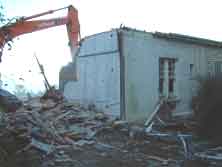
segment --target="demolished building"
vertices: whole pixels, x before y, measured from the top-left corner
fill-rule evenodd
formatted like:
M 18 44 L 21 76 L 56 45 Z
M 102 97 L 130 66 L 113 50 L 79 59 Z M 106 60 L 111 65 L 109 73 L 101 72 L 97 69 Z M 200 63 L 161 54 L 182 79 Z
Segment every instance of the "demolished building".
M 160 99 L 163 99 L 171 104 L 171 111 L 173 115 L 192 114 L 191 104 L 191 100 L 197 89 L 198 83 L 197 78 L 222 72 L 222 43 L 215 41 L 193 37 L 170 33 L 165 33 L 155 32 L 155 33 L 140 31 L 128 28 L 120 28 L 90 36 L 83 39 L 80 46 L 77 61 L 77 65 L 78 81 L 72 80 L 74 65 L 71 63 L 63 68 L 60 73 L 60 88 L 64 93 L 65 97 L 70 100 L 74 100 L 86 105 L 93 105 L 98 109 L 106 112 L 111 115 L 117 116 L 121 118 L 130 121 L 145 119 L 154 111 L 155 106 L 159 103 Z

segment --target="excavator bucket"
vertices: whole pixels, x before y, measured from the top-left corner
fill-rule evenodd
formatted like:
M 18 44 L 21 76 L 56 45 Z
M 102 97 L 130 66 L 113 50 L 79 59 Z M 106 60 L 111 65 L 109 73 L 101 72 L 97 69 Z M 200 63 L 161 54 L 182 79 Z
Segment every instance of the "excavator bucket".
M 62 91 L 64 91 L 64 87 L 67 82 L 70 81 L 77 81 L 79 77 L 78 76 L 77 70 L 76 67 L 77 69 L 76 63 L 77 65 L 77 62 L 73 63 L 74 62 L 70 63 L 67 65 L 61 68 L 59 75 L 59 89 Z

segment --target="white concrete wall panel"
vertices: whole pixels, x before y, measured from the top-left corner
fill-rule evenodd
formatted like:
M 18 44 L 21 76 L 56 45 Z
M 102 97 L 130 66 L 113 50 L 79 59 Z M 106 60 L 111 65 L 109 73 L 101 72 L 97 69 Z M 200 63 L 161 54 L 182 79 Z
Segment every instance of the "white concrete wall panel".
M 95 104 L 98 109 L 110 113 L 111 115 L 118 116 L 120 115 L 120 71 L 118 46 L 117 39 L 117 33 L 114 31 L 111 32 L 103 33 L 94 36 L 88 37 L 82 42 L 82 44 L 77 62 L 78 66 L 79 80 L 76 82 L 70 82 L 66 84 L 64 93 L 67 98 L 71 100 L 75 100 L 85 105 L 91 104 Z

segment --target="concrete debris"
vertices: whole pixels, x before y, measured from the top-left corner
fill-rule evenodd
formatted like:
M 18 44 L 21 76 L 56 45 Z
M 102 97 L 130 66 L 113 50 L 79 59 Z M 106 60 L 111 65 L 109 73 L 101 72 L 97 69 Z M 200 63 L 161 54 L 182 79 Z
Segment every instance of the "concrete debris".
M 33 138 L 31 140 L 31 146 L 32 146 L 42 151 L 47 154 L 48 154 L 52 153 L 55 149 L 54 145 L 51 145 L 43 143 Z
M 156 160 L 161 162 L 163 166 L 164 165 L 168 165 L 169 160 L 164 159 L 156 156 L 147 156 L 151 159 Z
M 222 161 L 222 148 L 220 147 L 216 147 L 218 148 L 209 149 L 203 152 L 197 152 L 196 151 L 195 156 L 201 159 L 207 160 L 210 161 Z
M 98 150 L 102 152 L 110 151 L 110 150 L 114 149 L 114 147 L 108 144 L 101 143 L 97 143 L 97 145 L 96 143 L 94 147 Z
M 114 121 L 112 125 L 113 128 L 118 129 L 124 128 L 128 128 L 128 122 L 126 121 L 120 120 L 116 120 L 118 121 Z
M 144 139 L 145 135 L 145 131 L 144 128 L 143 128 L 139 126 L 134 126 L 136 125 L 130 127 L 129 135 L 131 138 L 138 139 Z
M 75 102 L 68 102 L 64 100 L 56 101 L 49 98 L 44 99 L 35 97 L 24 102 L 23 106 L 15 112 L 6 112 L 4 116 L 5 121 L 0 127 L 0 163 L 2 166 L 19 167 L 27 167 L 23 165 L 38 167 L 57 167 L 62 166 L 66 167 L 75 166 L 80 167 L 84 166 L 88 167 L 95 166 L 100 167 L 109 166 L 126 166 L 130 167 L 139 166 L 143 167 L 150 166 L 182 166 L 182 164 L 189 164 L 190 167 L 195 161 L 195 167 L 203 166 L 203 161 L 210 162 L 211 166 L 218 166 L 222 165 L 222 161 L 221 157 L 222 153 L 221 148 L 209 149 L 209 148 L 201 150 L 202 146 L 194 141 L 195 135 L 191 130 L 189 134 L 186 128 L 189 122 L 182 124 L 179 120 L 179 123 L 175 122 L 168 123 L 164 126 L 158 126 L 153 119 L 145 126 L 120 120 L 116 120 L 102 112 L 99 112 L 94 109 L 86 108 Z M 16 162 L 13 164 L 9 163 Z
M 74 143 L 74 144 L 78 146 L 89 145 L 95 144 L 94 143 L 94 141 L 92 139 L 91 141 L 85 140 L 80 140 Z
M 14 95 L 7 91 L 2 89 L 0 89 L 0 105 L 1 111 L 8 112 L 15 112 L 18 108 L 22 106 L 22 102 Z
M 55 101 L 55 102 L 59 102 L 59 101 L 63 100 L 64 97 L 63 96 L 62 92 L 58 91 L 60 90 L 55 89 L 55 87 L 49 87 L 45 93 L 45 94 L 40 98 L 44 100 L 47 99 L 51 99 Z
M 41 105 L 42 110 L 48 110 L 54 108 L 57 104 L 53 101 L 50 99 L 45 100 L 42 104 L 42 107 Z
M 59 102 L 49 98 L 44 100 L 39 98 L 34 98 L 25 102 L 22 109 L 14 113 L 5 113 L 5 117 L 6 121 L 4 126 L 5 130 L 18 134 L 28 141 L 26 144 L 30 146 L 26 149 L 22 149 L 22 151 L 33 148 L 35 148 L 45 154 L 51 154 L 61 145 L 69 145 L 74 146 L 81 147 L 85 145 L 90 145 L 94 143 L 94 139 L 93 139 L 97 132 L 104 124 L 110 122 L 109 117 L 105 115 L 105 113 L 94 111 L 89 111 L 85 109 L 79 105 L 78 108 L 74 103 L 73 105 L 69 102 L 65 102 L 61 101 Z

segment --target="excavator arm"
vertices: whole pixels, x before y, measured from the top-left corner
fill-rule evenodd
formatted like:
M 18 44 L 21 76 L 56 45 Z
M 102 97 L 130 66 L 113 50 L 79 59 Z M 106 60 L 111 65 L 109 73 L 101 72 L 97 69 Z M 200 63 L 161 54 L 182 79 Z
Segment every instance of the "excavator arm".
M 69 44 L 71 51 L 72 58 L 75 59 L 75 56 L 78 49 L 78 41 L 80 37 L 80 27 L 78 17 L 78 11 L 72 6 L 68 6 L 68 15 L 64 17 L 50 19 L 42 20 L 32 20 L 32 19 L 49 14 L 51 14 L 59 10 L 66 9 L 64 8 L 59 9 L 55 10 L 52 10 L 42 13 L 27 17 L 24 17 L 18 20 L 14 23 L 6 25 L 0 28 L 0 61 L 5 44 L 12 40 L 14 38 L 20 35 L 30 33 L 57 26 L 66 25 L 68 34 Z

